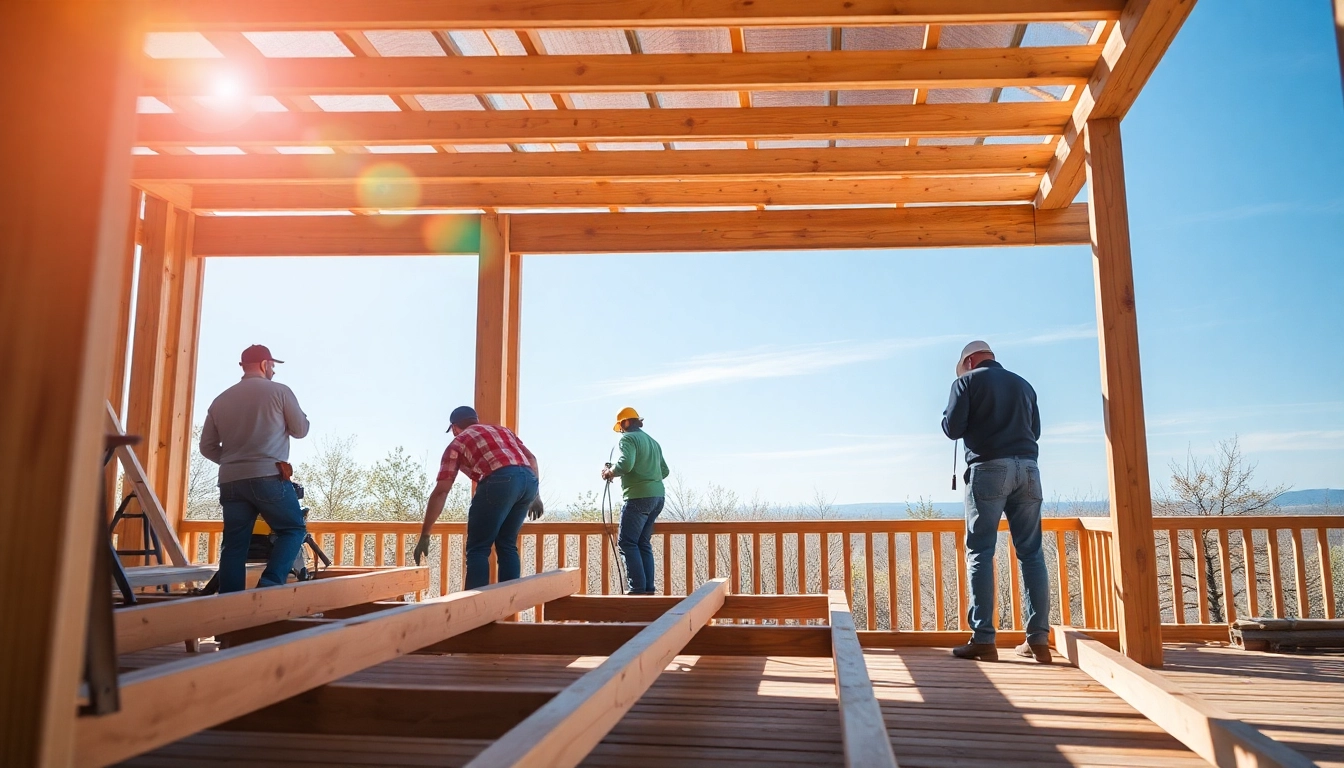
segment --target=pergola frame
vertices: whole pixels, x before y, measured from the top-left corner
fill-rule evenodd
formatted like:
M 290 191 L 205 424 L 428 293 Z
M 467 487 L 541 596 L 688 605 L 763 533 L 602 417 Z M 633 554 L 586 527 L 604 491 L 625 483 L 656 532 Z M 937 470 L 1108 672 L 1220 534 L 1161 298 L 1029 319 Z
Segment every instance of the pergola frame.
M 480 257 L 475 400 L 483 419 L 517 425 L 519 312 L 522 254 L 1091 244 L 1093 250 L 1114 540 L 1112 588 L 1119 597 L 1119 643 L 1130 660 L 1161 665 L 1149 484 L 1119 123 L 1193 7 L 1193 0 L 921 0 L 897 4 L 875 0 L 712 0 L 415 2 L 411 0 L 147 0 L 141 3 L 8 3 L 0 13 L 15 42 L 0 55 L 3 94 L 29 111 L 0 127 L 14 153 L 3 199 L 11 224 L 0 228 L 0 352 L 11 369 L 0 388 L 0 561 L 3 583 L 29 586 L 0 592 L 8 630 L 0 636 L 0 704 L 25 708 L 0 718 L 6 765 L 68 765 L 86 624 L 106 400 L 131 402 L 121 421 L 144 440 L 135 453 L 171 515 L 182 510 L 204 259 L 227 256 L 461 254 Z M 144 32 L 199 31 L 232 63 L 269 68 L 243 32 L 328 31 L 352 54 L 344 59 L 275 61 L 265 89 L 290 111 L 214 126 L 179 87 L 206 69 L 143 58 Z M 921 26 L 923 49 L 778 53 L 751 49 L 752 34 L 773 28 L 852 28 Z M 468 68 L 444 29 L 515 30 L 527 56 Z M 670 28 L 727 29 L 731 53 L 639 53 L 639 32 Z M 546 52 L 550 30 L 627 30 L 630 64 L 610 55 Z M 384 59 L 369 35 L 385 30 L 433 30 L 444 54 L 429 61 Z M 938 44 L 955 25 L 1018 24 L 1009 48 L 950 50 Z M 1094 38 L 1073 46 L 1021 49 L 1023 24 L 1090 24 Z M 387 95 L 399 113 L 325 114 L 314 100 L 326 94 Z M 655 93 L 737 92 L 740 108 L 661 107 Z M 752 92 L 828 91 L 829 105 L 752 108 Z M 650 108 L 582 109 L 578 97 L 646 87 Z M 552 111 L 499 112 L 485 98 L 494 93 L 554 95 Z M 458 148 L 573 142 L 579 152 L 465 154 Z M 428 112 L 419 95 L 476 96 L 483 110 Z M 914 90 L 910 103 L 837 102 L 836 93 Z M 476 208 L 481 214 L 406 216 L 387 228 L 377 210 Z M 992 85 L 989 101 L 959 104 L 930 98 L 941 90 Z M 339 217 L 219 217 L 214 212 L 347 210 Z M 365 146 L 428 144 L 435 154 L 369 157 Z M 178 114 L 134 115 L 136 94 L 162 96 Z M 661 143 L 669 150 L 636 156 L 601 149 L 609 141 Z M 329 147 L 332 155 L 303 158 L 273 154 L 275 145 Z M 381 160 L 396 160 L 399 175 L 372 177 L 372 195 L 359 187 Z M 194 156 L 183 148 L 244 147 L 243 157 Z M 682 141 L 733 141 L 745 146 L 689 151 L 674 149 Z M 987 138 L 1047 135 L 1043 144 L 998 145 Z M 1000 103 L 1004 88 L 1025 88 L 1037 101 Z M 132 146 L 148 147 L 160 156 L 131 158 Z M 555 207 L 584 208 L 586 213 L 543 214 Z M 900 146 L 838 146 L 859 140 Z M 139 275 L 132 271 L 135 244 L 141 248 Z M 133 316 L 128 285 L 139 283 Z M 1088 203 L 1073 202 L 1087 180 Z M 130 327 L 137 340 L 125 365 Z M 1065 87 L 1063 99 L 1041 88 Z

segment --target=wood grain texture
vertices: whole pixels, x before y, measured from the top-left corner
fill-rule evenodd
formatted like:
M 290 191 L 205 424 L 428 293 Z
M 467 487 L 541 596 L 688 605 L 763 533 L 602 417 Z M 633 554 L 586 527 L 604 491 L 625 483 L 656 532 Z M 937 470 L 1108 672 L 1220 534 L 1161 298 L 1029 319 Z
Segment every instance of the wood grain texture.
M 418 0 L 330 0 L 318 5 L 237 0 L 225 8 L 209 0 L 151 0 L 147 3 L 154 28 L 169 30 L 279 30 L 378 29 L 613 28 L 667 27 L 826 26 L 884 24 L 1013 23 L 1055 21 L 1080 21 L 1119 18 L 1123 0 L 1016 0 L 988 3 L 983 0 L 907 0 L 898 5 L 882 0 L 775 0 L 769 4 L 737 0 L 574 0 L 562 4 L 540 0 L 515 0 L 505 3 L 482 0 L 427 4 Z
M 762 206 L 845 206 L 905 203 L 946 203 L 1029 202 L 1035 193 L 1038 181 L 1033 175 L 973 176 L 897 179 L 829 179 L 746 181 L 591 182 L 426 182 L 418 180 L 388 184 L 347 183 L 314 185 L 245 185 L 232 184 L 197 186 L 195 198 L 198 211 L 395 209 L 400 210 L 556 208 L 703 206 L 743 205 Z M 1065 232 L 1068 225 L 1061 217 L 1055 231 Z
M 0 121 L 0 142 L 16 151 L 5 163 L 5 182 L 0 195 L 0 354 L 6 369 L 0 380 L 0 532 L 0 686 L 0 764 L 15 768 L 69 765 L 75 700 L 83 665 L 94 545 L 105 546 L 99 486 L 103 471 L 103 410 L 108 391 L 128 228 L 129 182 L 139 38 L 130 4 L 54 0 L 43 3 L 0 3 L 0 24 L 13 37 L 0 52 L 0 95 L 9 110 L 22 105 L 23 116 Z
M 620 648 L 595 669 L 583 676 L 482 752 L 468 764 L 473 768 L 540 766 L 567 768 L 578 765 L 654 683 L 667 665 L 708 622 L 722 605 L 727 592 L 727 582 L 721 579 L 708 582 Z
M 1077 630 L 1056 626 L 1054 630 L 1054 646 L 1076 666 L 1099 682 L 1210 763 L 1221 768 L 1276 768 L 1313 768 L 1314 763 L 1296 751 L 1266 736 L 1258 730 L 1183 688 L 1166 677 L 1107 647 Z
M 276 59 L 265 62 L 264 72 L 257 72 L 255 92 L 276 95 L 426 94 L 561 93 L 742 90 L 746 91 L 1005 87 L 1027 85 L 1081 85 L 1086 82 L 1102 52 L 1101 46 L 1081 46 L 990 49 L 720 53 L 543 55 L 524 58 L 440 56 L 372 58 Z M 237 70 L 238 64 L 208 60 L 147 60 L 141 93 L 167 99 L 184 93 L 209 94 L 212 81 L 222 69 Z
M 603 656 L 612 654 L 646 628 L 646 623 L 578 623 L 572 624 L 512 622 L 498 622 L 421 649 L 425 653 L 472 653 Z M 682 650 L 683 654 L 711 656 L 756 656 L 787 655 L 801 657 L 829 657 L 831 653 L 830 631 L 827 627 L 740 625 L 713 625 L 703 627 Z
M 1085 153 L 1081 138 L 1088 121 L 1095 118 L 1123 118 L 1136 99 L 1195 5 L 1195 0 L 1135 0 L 1127 3 L 1119 21 L 1112 29 L 1104 46 L 1102 56 L 1087 84 L 1080 91 L 1064 134 L 1056 144 L 1055 157 L 1047 174 L 1043 177 L 1036 203 L 1041 208 L 1063 208 L 1072 203 L 1082 187 L 1085 177 Z
M 221 633 L 285 619 L 402 596 L 428 587 L 428 568 L 405 568 L 330 578 L 324 578 L 255 590 L 191 598 L 124 608 L 115 613 L 118 653 L 128 653 L 191 638 L 209 637 Z
M 507 408 L 507 367 L 509 356 L 509 336 L 518 330 L 510 327 L 511 305 L 515 298 L 511 291 L 513 284 L 510 274 L 512 266 L 510 238 L 510 216 L 488 214 L 481 217 L 481 231 L 478 273 L 474 406 L 482 423 L 501 424 Z
M 230 183 L 311 183 L 353 181 L 392 165 L 424 183 L 504 181 L 715 180 L 759 181 L 781 179 L 885 178 L 899 176 L 1042 172 L 1054 157 L 1052 148 L 1045 145 L 988 145 L 980 146 L 847 147 L 820 149 L 760 149 L 641 153 L 634 164 L 626 152 L 592 152 L 415 154 L 393 157 L 353 154 L 311 155 L 250 155 L 228 156 L 178 155 L 137 156 L 133 160 L 133 175 L 143 183 L 215 184 Z
M 1156 563 L 1138 337 L 1122 149 L 1118 118 L 1089 121 L 1085 137 L 1088 154 L 1089 211 L 1091 215 L 1104 423 L 1106 427 L 1109 493 L 1113 531 L 1109 538 L 1115 581 L 1104 588 L 1116 592 L 1117 623 L 1125 655 L 1147 666 L 1161 666 L 1162 653 Z
M 954 104 L 824 107 L 776 107 L 768 109 L 690 109 L 502 111 L 351 113 L 298 112 L 258 113 L 239 126 L 195 125 L 174 114 L 139 114 L 137 141 L 155 147 L 221 146 L 266 147 L 278 145 L 362 146 L 376 144 L 409 145 L 773 139 L 780 140 L 931 137 L 1028 136 L 1060 134 L 1071 115 L 1068 102 L 1040 102 L 1034 103 Z
M 896 768 L 897 764 L 859 642 L 849 603 L 842 590 L 830 590 L 829 595 L 829 614 L 836 693 L 839 704 L 842 737 L 846 766 L 870 768 Z M 866 555 L 871 559 L 871 550 Z
M 546 604 L 547 619 L 553 621 L 621 622 L 652 622 L 679 602 L 679 598 L 663 596 L 606 596 L 574 595 Z M 714 615 L 715 619 L 816 619 L 825 618 L 830 608 L 827 595 L 745 595 L 731 594 L 726 597 L 722 608 Z
M 232 651 L 206 655 L 121 675 L 122 710 L 114 714 L 80 721 L 75 730 L 75 766 L 105 766 L 226 721 L 457 634 L 493 622 L 532 605 L 578 591 L 580 578 L 575 570 L 551 572 L 467 592 L 460 592 L 243 646 Z M 240 685 L 238 681 L 264 681 L 268 683 Z

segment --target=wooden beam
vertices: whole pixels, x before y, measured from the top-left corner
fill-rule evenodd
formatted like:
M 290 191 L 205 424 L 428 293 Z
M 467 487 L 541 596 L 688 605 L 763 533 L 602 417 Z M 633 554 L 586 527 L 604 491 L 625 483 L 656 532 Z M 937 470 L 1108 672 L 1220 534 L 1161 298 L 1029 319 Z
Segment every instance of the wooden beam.
M 716 579 L 708 582 L 617 650 L 600 665 L 572 684 L 468 763 L 469 768 L 493 768 L 535 766 L 570 768 L 579 764 L 654 683 L 667 665 L 710 620 L 721 607 L 728 590 L 726 579 Z
M 1312 768 L 1316 764 L 1289 747 L 1266 736 L 1257 729 L 1183 688 L 1160 674 L 1145 667 L 1075 629 L 1058 626 L 1054 629 L 1054 646 L 1075 666 L 1103 685 L 1198 755 L 1219 768 L 1244 768 L 1249 765 L 1264 768 Z
M 220 653 L 204 655 L 124 674 L 120 682 L 122 709 L 115 714 L 80 720 L 75 731 L 76 767 L 91 768 L 112 764 L 383 662 L 546 601 L 579 591 L 579 573 L 571 569 L 549 572 L 470 591 L 455 593 L 366 616 L 344 620 Z M 263 685 L 238 685 L 242 680 L 267 682 Z
M 839 90 L 1084 85 L 1101 54 L 1101 45 L 1016 49 L 963 49 L 741 53 L 707 53 L 531 56 L 527 57 L 428 57 L 276 59 L 266 61 L 264 72 L 247 73 L 251 92 L 275 95 L 432 94 L 655 92 L 723 90 Z M 238 77 L 238 64 L 231 61 L 146 59 L 142 94 L 165 98 L 187 94 L 207 95 L 222 71 Z
M 636 164 L 625 152 L 589 152 L 414 154 L 394 157 L 346 154 L 301 156 L 271 155 L 214 156 L 184 155 L 135 156 L 134 177 L 146 181 L 211 184 L 350 182 L 388 172 L 389 167 L 424 183 L 506 181 L 722 180 L 757 181 L 780 179 L 836 179 L 901 176 L 1028 173 L 1044 171 L 1053 157 L 1053 148 L 1043 145 L 989 145 L 973 146 L 867 147 L 806 149 L 709 150 L 641 153 Z
M 1029 202 L 1037 192 L 1038 178 L 1027 175 L 890 179 L 796 180 L 727 182 L 710 181 L 629 182 L 597 183 L 580 181 L 563 183 L 527 182 L 424 183 L 417 180 L 373 186 L 360 183 L 246 186 L 231 184 L 197 186 L 194 197 L 199 211 L 306 210 L 310 211 L 366 209 L 427 210 L 478 208 L 554 208 L 608 206 L 711 206 L 734 205 L 827 206 L 917 203 Z
M 163 358 L 164 364 L 162 388 L 159 395 L 161 406 L 160 432 L 157 437 L 157 467 L 154 472 L 156 493 L 163 504 L 170 524 L 176 526 L 185 516 L 192 433 L 192 415 L 204 270 L 204 262 L 192 253 L 195 215 L 187 210 L 175 211 L 178 218 L 176 233 L 178 238 L 169 266 L 171 284 Z
M 224 8 L 211 0 L 152 0 L 146 3 L 156 29 L 193 31 L 203 29 L 247 30 L 414 29 L 494 29 L 797 26 L 857 26 L 862 25 L 1012 23 L 1116 19 L 1124 5 L 1123 0 L 1012 0 L 990 3 L 979 0 L 907 0 L 896 5 L 888 0 L 773 0 L 769 3 L 746 3 L 735 0 L 692 0 L 670 3 L 657 0 L 592 0 L 588 2 L 559 4 L 545 0 L 515 0 L 505 3 L 488 0 L 462 0 L 451 3 L 425 3 L 421 0 L 342 0 L 313 5 L 262 0 L 236 0 Z
M 1118 23 L 1114 25 L 1103 49 L 1103 54 L 1086 86 L 1080 90 L 1071 118 L 1055 149 L 1055 157 L 1046 176 L 1042 178 L 1036 205 L 1042 208 L 1063 208 L 1072 204 L 1084 181 L 1084 153 L 1080 138 L 1088 120 L 1102 118 L 1124 118 L 1195 5 L 1195 0 L 1132 0 L 1127 3 Z
M 845 590 L 830 590 L 829 595 L 829 617 L 835 681 L 841 721 L 841 733 L 846 765 L 866 768 L 897 767 L 896 761 L 881 711 L 866 666 Z
M 482 217 L 478 273 L 475 384 L 474 406 L 483 424 L 502 424 L 507 408 L 507 371 L 509 341 L 512 294 L 510 235 L 510 216 L 489 214 Z
M 164 555 L 173 566 L 184 567 L 189 564 L 187 556 L 138 456 L 126 445 L 119 445 L 113 451 L 113 458 L 123 466 L 123 491 L 134 494 L 147 522 L 158 538 Z M 110 435 L 126 435 L 125 430 L 118 421 L 110 402 L 105 402 L 105 434 Z M 139 545 L 138 537 L 132 544 Z
M 16 151 L 6 162 L 0 201 L 0 353 L 6 372 L 0 379 L 0 574 L 0 617 L 0 764 L 10 768 L 69 765 L 76 695 L 84 662 L 94 546 L 106 546 L 99 488 L 102 471 L 104 403 L 108 393 L 128 225 L 130 152 L 133 137 L 136 64 L 142 39 L 133 4 L 55 0 L 39 3 L 0 3 L 0 26 L 15 37 L 0 50 L 0 101 L 33 112 L 0 122 L 0 142 Z
M 506 321 L 504 372 L 504 409 L 501 423 L 517 433 L 519 422 L 520 364 L 521 360 L 521 310 L 523 254 L 511 250 L 508 254 L 508 272 L 509 282 L 507 288 L 508 302 Z
M 113 339 L 110 384 L 107 398 L 117 415 L 119 422 L 123 420 L 122 410 L 126 395 L 128 360 L 130 350 L 133 297 L 136 281 L 137 236 L 140 225 L 140 212 L 142 193 L 140 189 L 132 187 L 127 214 L 128 223 L 124 253 L 122 255 L 118 310 Z M 119 484 L 119 466 L 117 462 L 108 462 L 104 472 L 104 505 L 109 522 L 121 500 Z
M 1148 666 L 1162 666 L 1162 651 L 1155 548 L 1152 525 L 1152 509 L 1127 208 L 1119 119 L 1090 120 L 1085 131 L 1088 183 L 1101 370 L 1102 406 L 1106 431 L 1111 524 L 1111 549 L 1114 583 L 1104 585 L 1115 594 L 1116 616 L 1122 650 L 1130 658 Z
M 506 622 L 491 624 L 422 649 L 422 653 L 445 654 L 468 653 L 489 654 L 587 655 L 598 656 L 611 655 L 645 628 L 645 623 L 548 623 Z M 703 627 L 685 646 L 681 653 L 689 655 L 724 656 L 776 656 L 831 657 L 831 629 L 819 626 L 778 626 L 712 625 Z
M 562 688 L 534 686 L 483 687 L 339 682 L 328 684 L 219 725 L 214 730 L 349 736 L 371 736 L 415 738 L 496 739 L 551 700 Z
M 734 251 L 789 249 L 830 249 L 1087 244 L 1089 235 L 1076 221 L 1049 228 L 1047 239 L 1037 242 L 1035 213 L 1029 205 L 762 211 L 592 214 L 512 214 L 509 245 L 513 252 L 533 254 Z M 196 254 L 211 257 L 239 256 L 433 255 L 476 253 L 462 246 L 470 243 L 476 216 L 403 216 L 400 221 L 385 221 L 373 216 L 334 217 L 201 217 L 196 225 Z M 450 230 L 465 232 L 462 242 L 455 247 L 439 247 L 439 240 L 426 234 Z
M 545 607 L 546 620 L 551 621 L 623 622 L 644 622 L 653 621 L 678 603 L 683 598 L 668 596 L 612 596 L 574 595 L 548 603 Z M 821 619 L 827 617 L 829 610 L 828 595 L 749 595 L 729 594 L 714 619 Z
M 402 568 L 300 582 L 286 585 L 123 608 L 115 613 L 118 653 L 128 653 L 188 639 L 206 637 L 289 618 L 306 616 L 332 609 L 398 597 L 428 588 L 428 568 Z
M 1034 102 L 1030 103 L 817 107 L 779 107 L 755 110 L 733 109 L 557 110 L 548 111 L 369 113 L 258 113 L 240 126 L 202 126 L 185 122 L 176 114 L 139 114 L 139 142 L 162 147 L 211 146 L 270 147 L 278 144 L 319 146 L 410 145 L 771 139 L 776 140 L 1044 135 L 1062 133 L 1072 111 L 1068 102 Z

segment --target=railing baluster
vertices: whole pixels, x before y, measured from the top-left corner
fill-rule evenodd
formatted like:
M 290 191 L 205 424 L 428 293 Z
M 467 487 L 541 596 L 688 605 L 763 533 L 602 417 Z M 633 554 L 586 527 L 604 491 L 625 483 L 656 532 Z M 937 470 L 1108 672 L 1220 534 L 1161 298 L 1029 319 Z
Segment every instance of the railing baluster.
M 1253 529 L 1246 528 L 1241 530 L 1242 536 L 1242 550 L 1245 570 L 1246 586 L 1248 600 L 1249 618 L 1256 618 L 1259 614 L 1258 602 L 1259 598 L 1258 585 L 1258 578 L 1255 559 Z
M 695 587 L 694 583 L 695 577 L 694 549 L 695 539 L 694 534 L 687 533 L 683 538 L 685 574 L 686 595 L 693 594 Z
M 1092 563 L 1090 537 L 1090 531 L 1080 529 L 1077 536 L 1080 564 L 1080 589 L 1083 612 L 1082 623 L 1083 628 L 1095 628 L 1095 607 L 1093 582 L 1094 574 Z
M 534 554 L 534 574 L 539 574 L 543 572 L 544 568 L 544 558 L 545 538 L 543 534 L 538 533 L 532 535 Z M 533 622 L 539 623 L 544 621 L 544 604 L 536 604 L 533 609 Z
M 1329 529 L 1323 527 L 1316 529 L 1316 539 L 1318 547 L 1320 574 L 1322 582 L 1322 591 L 1324 603 L 1324 614 L 1326 619 L 1334 619 L 1336 615 L 1334 592 L 1332 558 L 1329 543 Z
M 852 534 L 846 531 L 841 533 L 842 539 L 842 549 L 844 560 L 843 566 L 844 590 L 850 605 L 853 605 L 853 540 Z
M 912 611 L 912 631 L 922 631 L 922 605 L 918 533 L 912 530 L 909 535 L 909 548 L 911 563 Z
M 1022 614 L 1020 600 L 1020 581 L 1018 561 L 1010 536 L 1007 542 L 1009 580 L 1010 584 L 1009 597 L 1011 616 L 1011 627 L 1015 630 L 1022 630 Z
M 894 631 L 899 631 L 899 622 L 898 573 L 896 555 L 897 535 L 894 530 L 884 535 L 887 551 L 888 590 L 889 618 L 889 630 Z
M 943 578 L 943 567 L 942 534 L 939 530 L 932 533 L 932 549 L 934 573 L 935 595 L 935 630 L 942 631 L 946 629 L 945 612 L 945 586 Z
M 877 626 L 876 618 L 875 565 L 874 535 L 871 531 L 866 534 L 865 549 L 866 600 L 865 609 L 867 630 L 874 630 Z
M 1270 527 L 1267 531 L 1267 549 L 1268 561 L 1267 566 L 1274 609 L 1274 617 L 1281 618 L 1285 616 L 1283 591 L 1280 574 L 1279 541 L 1279 529 Z
M 558 535 L 557 548 L 557 569 L 563 569 L 567 567 L 567 542 L 568 536 L 563 532 Z
M 1229 624 L 1237 619 L 1237 610 L 1232 575 L 1229 536 L 1227 529 L 1219 528 L 1218 535 L 1220 565 L 1221 569 L 1224 600 L 1224 618 Z
M 1175 528 L 1168 528 L 1167 532 L 1169 547 L 1169 561 L 1173 611 L 1175 624 L 1185 624 L 1185 607 L 1182 568 L 1180 558 L 1180 531 Z
M 774 593 L 777 595 L 784 594 L 784 555 L 782 534 L 776 531 L 773 535 L 773 561 L 775 577 L 775 584 Z
M 796 551 L 795 553 L 797 561 L 797 594 L 807 594 L 807 566 L 806 535 L 800 530 L 796 535 Z
M 588 594 L 589 568 L 589 538 L 588 534 L 584 533 L 579 535 L 578 540 L 579 548 L 579 568 L 581 576 L 581 581 L 580 594 Z
M 1306 566 L 1303 543 L 1300 529 L 1295 527 L 1290 529 L 1290 533 L 1293 549 L 1293 560 L 1296 589 L 1297 618 L 1310 618 L 1310 598 L 1308 591 L 1306 573 Z
M 449 553 L 449 536 L 441 533 L 438 537 L 440 546 L 438 570 L 439 588 L 439 592 L 440 596 L 450 594 L 449 575 L 448 565 L 450 560 Z M 342 537 L 338 533 L 338 539 Z
M 207 552 L 207 563 L 216 563 L 218 560 L 220 544 L 221 534 L 216 532 L 211 532 L 208 537 Z
M 830 534 L 824 531 L 819 534 L 819 547 L 820 557 L 819 570 L 820 588 L 819 592 L 823 594 L 827 593 L 830 588 L 831 581 L 830 576 L 829 541 Z
M 397 533 L 392 535 L 396 547 L 395 554 L 395 562 L 397 567 L 405 567 L 405 538 L 403 534 Z
M 670 596 L 675 594 L 673 587 L 673 583 L 671 565 L 671 556 L 673 541 L 673 535 L 665 532 L 662 537 L 662 547 L 664 594 Z
M 957 626 L 959 630 L 964 631 L 969 629 L 967 622 L 968 608 L 967 599 L 970 588 L 967 575 L 965 541 L 962 532 L 955 532 L 954 537 L 954 542 L 956 558 L 956 578 Z
M 740 535 L 736 532 L 730 533 L 730 579 L 731 585 L 729 590 L 733 593 L 740 593 L 741 589 L 740 556 Z
M 612 549 L 611 537 L 604 534 L 599 539 L 601 557 L 599 571 L 599 576 L 602 586 L 601 591 L 603 595 L 611 594 L 610 561 L 613 556 L 619 556 Z M 618 594 L 623 594 L 628 585 L 622 584 L 618 590 Z
M 761 594 L 762 573 L 761 540 L 760 532 L 752 533 L 752 594 L 757 595 Z
M 1210 622 L 1210 603 L 1208 589 L 1206 549 L 1204 539 L 1204 530 L 1196 527 L 1192 532 L 1198 613 L 1196 624 L 1206 624 Z
M 1071 626 L 1071 599 L 1069 589 L 1068 558 L 1067 547 L 1067 531 L 1060 530 L 1055 532 L 1057 562 L 1058 588 L 1061 624 L 1065 626 Z
M 707 579 L 710 580 L 717 578 L 717 546 L 718 532 L 711 532 L 707 537 Z

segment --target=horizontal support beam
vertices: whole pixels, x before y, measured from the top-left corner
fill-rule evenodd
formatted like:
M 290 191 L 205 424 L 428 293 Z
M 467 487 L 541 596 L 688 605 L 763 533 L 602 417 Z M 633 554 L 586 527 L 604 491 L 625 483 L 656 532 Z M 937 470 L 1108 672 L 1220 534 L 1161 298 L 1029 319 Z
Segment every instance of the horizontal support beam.
M 416 209 L 605 207 L 614 206 L 708 206 L 743 205 L 838 206 L 907 203 L 939 203 L 1030 202 L 1039 187 L 1036 175 L 932 177 L 889 179 L 627 182 L 432 182 L 346 183 L 315 185 L 200 185 L 193 192 L 197 211 Z
M 882 106 L 665 109 L 358 113 L 291 112 L 254 114 L 241 125 L 210 124 L 199 115 L 139 114 L 137 142 L 157 147 L 316 145 L 322 146 L 486 144 L 569 142 L 654 142 L 700 140 L 809 140 L 857 138 L 959 137 L 1059 135 L 1072 113 L 1069 102 L 936 104 Z
M 557 624 L 553 623 L 500 622 L 486 626 L 422 649 L 423 653 L 447 654 L 454 653 L 499 654 L 581 655 L 608 656 L 636 636 L 647 625 L 640 623 Z M 831 657 L 830 627 L 821 626 L 775 626 L 711 625 L 703 627 L 681 652 L 688 655 L 731 656 L 778 656 Z
M 586 55 L 409 57 L 292 59 L 267 59 L 253 71 L 240 72 L 235 61 L 146 59 L 140 93 L 164 98 L 209 94 L 221 73 L 246 78 L 248 92 L 278 96 L 385 94 L 405 95 L 442 94 L 639 92 L 906 89 L 1070 85 L 1085 84 L 1102 50 L 1100 45 L 998 49 L 938 49 L 928 50 Z
M 870 768 L 898 768 L 880 706 L 876 697 L 856 632 L 851 609 L 845 591 L 832 589 L 829 593 L 829 617 L 834 675 L 841 725 L 840 729 L 846 766 Z
M 74 736 L 77 768 L 97 768 L 115 763 L 378 664 L 580 589 L 578 571 L 570 569 L 540 574 L 471 591 L 460 592 L 363 617 L 352 618 L 247 645 L 235 650 L 197 656 L 120 675 L 121 710 L 113 714 L 79 719 Z
M 1057 626 L 1053 630 L 1054 646 L 1075 666 L 1106 687 L 1127 703 L 1209 763 L 1220 768 L 1239 768 L 1243 766 L 1258 766 L 1262 768 L 1313 768 L 1315 763 L 1289 747 L 1266 736 L 1260 731 L 1178 685 L 1156 671 L 1151 670 L 1115 651 L 1078 630 Z
M 539 181 L 702 180 L 838 179 L 922 175 L 985 174 L 1041 172 L 1053 159 L 1053 147 L 1041 144 L 1010 145 L 874 147 L 807 149 L 764 149 L 643 152 L 636 156 L 623 152 L 575 152 L 416 154 L 395 156 L 340 153 L 328 155 L 244 155 L 222 156 L 176 155 L 140 156 L 134 158 L 133 175 L 141 183 L 221 184 L 346 182 L 373 176 L 402 175 L 425 182 Z
M 958 24 L 1109 20 L 1118 18 L 1125 0 L 999 0 L 990 4 L 980 0 L 843 0 L 772 0 L 768 3 L 737 0 L 589 0 L 585 2 L 557 3 L 547 0 L 456 0 L 452 2 L 425 2 L 421 0 L 328 0 L 319 4 L 286 0 L 235 0 L 223 5 L 214 0 L 147 0 L 148 20 L 154 28 L 166 30 L 305 30 L 613 28 L 755 26 L 839 26 L 905 24 Z
M 398 685 L 341 682 L 328 684 L 216 726 L 216 730 L 347 736 L 368 736 L 425 738 L 496 739 L 553 698 L 562 687 L 473 687 L 430 685 Z
M 118 653 L 128 653 L 188 639 L 200 638 L 343 607 L 396 597 L 428 588 L 428 568 L 400 568 L 363 574 L 318 579 L 279 586 L 123 608 L 114 613 Z
M 1053 216 L 1048 225 L 1049 238 L 1038 242 L 1036 212 L 1030 205 L 1008 205 L 739 212 L 580 214 L 517 214 L 511 218 L 511 247 L 518 253 L 554 254 L 915 248 L 1087 244 L 1089 236 L 1083 212 L 1081 225 L 1059 221 Z M 396 222 L 373 216 L 310 217 L 205 217 L 197 219 L 195 253 L 200 256 L 291 256 L 475 254 L 472 249 L 440 247 L 436 232 L 466 226 L 467 216 L 405 216 Z
M 543 607 L 546 621 L 628 622 L 652 622 L 682 599 L 674 596 L 613 596 L 573 595 L 548 603 Z M 728 594 L 723 606 L 715 615 L 716 619 L 822 619 L 828 616 L 828 597 L 824 595 L 752 595 Z

